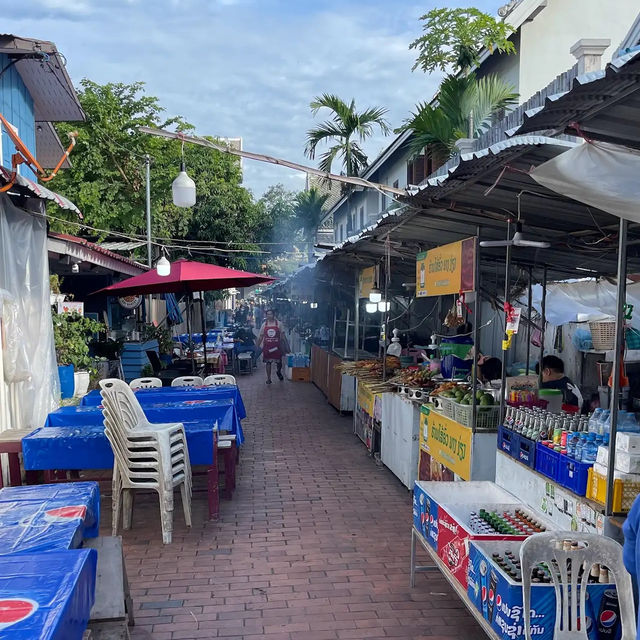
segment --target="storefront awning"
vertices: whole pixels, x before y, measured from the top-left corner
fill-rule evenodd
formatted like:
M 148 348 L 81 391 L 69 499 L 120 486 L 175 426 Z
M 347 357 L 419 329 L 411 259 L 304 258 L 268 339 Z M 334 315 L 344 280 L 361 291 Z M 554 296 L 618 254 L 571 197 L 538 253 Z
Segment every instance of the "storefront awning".
M 16 175 L 14 182 L 15 187 L 26 189 L 38 197 L 55 202 L 61 208 L 73 211 L 82 219 L 82 214 L 76 205 L 65 197 L 21 175 Z M 7 184 L 11 181 L 11 170 L 4 167 L 0 166 L 0 183 Z

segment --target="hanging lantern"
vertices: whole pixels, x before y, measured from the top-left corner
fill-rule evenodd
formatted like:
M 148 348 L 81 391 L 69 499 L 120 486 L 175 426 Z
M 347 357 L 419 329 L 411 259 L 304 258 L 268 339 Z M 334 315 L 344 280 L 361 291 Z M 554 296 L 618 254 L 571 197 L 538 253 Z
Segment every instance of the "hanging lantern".
M 371 314 L 376 312 L 378 310 L 378 306 L 377 303 L 371 302 L 367 302 L 365 306 L 366 312 Z
M 390 310 L 390 302 L 388 301 L 381 301 L 377 303 L 377 310 L 381 312 L 385 312 Z
M 171 271 L 171 264 L 165 256 L 163 256 L 156 262 L 156 268 L 158 276 L 162 277 L 166 277 L 170 275 Z
M 372 288 L 369 294 L 369 301 L 372 303 L 379 303 L 382 299 L 382 293 L 380 289 L 376 287 Z
M 186 208 L 193 206 L 196 202 L 196 187 L 195 183 L 188 175 L 186 172 L 185 162 L 181 162 L 180 172 L 172 184 L 172 188 L 173 202 L 175 206 Z

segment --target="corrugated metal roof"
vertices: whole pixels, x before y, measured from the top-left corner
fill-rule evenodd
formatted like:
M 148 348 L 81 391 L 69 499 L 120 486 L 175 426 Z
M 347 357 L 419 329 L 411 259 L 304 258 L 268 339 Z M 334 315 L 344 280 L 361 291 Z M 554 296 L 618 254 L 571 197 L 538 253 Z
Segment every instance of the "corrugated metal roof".
M 580 132 L 588 139 L 600 140 L 640 149 L 640 62 L 640 51 L 634 51 L 612 61 L 602 70 L 578 76 L 574 81 L 571 89 L 564 93 L 548 97 L 542 107 L 524 113 L 523 123 L 509 133 L 517 135 L 527 134 L 535 131 L 544 132 L 576 134 L 575 123 L 579 125 Z
M 572 142 L 537 136 L 520 136 L 474 153 L 464 154 L 445 175 L 430 179 L 418 193 L 404 199 L 408 206 L 387 213 L 358 236 L 350 238 L 324 257 L 320 264 L 334 267 L 342 264 L 352 269 L 379 262 L 385 256 L 385 238 L 389 234 L 394 275 L 399 281 L 415 276 L 415 256 L 420 251 L 475 235 L 477 228 L 481 227 L 481 238 L 487 240 L 506 239 L 507 221 L 518 216 L 518 204 L 527 235 L 534 239 L 543 239 L 552 243 L 549 249 L 518 248 L 513 254 L 515 264 L 539 269 L 548 264 L 550 277 L 558 279 L 577 274 L 576 267 L 591 269 L 594 273 L 609 274 L 616 272 L 616 251 L 610 244 L 615 242 L 616 217 L 557 194 L 537 184 L 528 174 L 529 168 L 541 164 L 576 145 Z M 501 248 L 482 249 L 483 272 L 495 275 L 497 263 L 504 262 L 505 249 Z M 630 264 L 634 270 L 640 265 L 640 255 L 635 246 L 630 248 Z M 600 240 L 601 250 L 596 251 L 587 243 L 594 238 Z M 603 230 L 610 230 L 610 241 L 602 242 Z M 629 234 L 637 236 L 639 232 L 635 228 Z
M 14 184 L 18 187 L 26 188 L 38 197 L 52 201 L 62 208 L 73 211 L 81 218 L 82 214 L 75 204 L 63 196 L 50 190 L 43 186 L 21 175 L 15 175 Z M 0 166 L 0 182 L 7 185 L 11 180 L 11 170 L 4 167 Z
M 103 242 L 98 245 L 106 250 L 115 251 L 132 250 L 140 247 L 146 244 L 144 241 L 132 241 L 128 242 L 122 241 L 114 241 L 110 242 Z

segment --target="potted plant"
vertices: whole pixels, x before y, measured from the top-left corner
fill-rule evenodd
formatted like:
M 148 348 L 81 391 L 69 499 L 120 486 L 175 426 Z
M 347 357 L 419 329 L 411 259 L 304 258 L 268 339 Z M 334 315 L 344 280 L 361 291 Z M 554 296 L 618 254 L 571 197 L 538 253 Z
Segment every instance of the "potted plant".
M 84 388 L 84 394 L 88 388 L 93 361 L 89 354 L 89 341 L 94 334 L 104 330 L 103 324 L 74 312 L 75 313 L 56 313 L 52 314 L 55 344 L 62 394 L 62 398 L 72 397 L 74 393 L 79 394 Z

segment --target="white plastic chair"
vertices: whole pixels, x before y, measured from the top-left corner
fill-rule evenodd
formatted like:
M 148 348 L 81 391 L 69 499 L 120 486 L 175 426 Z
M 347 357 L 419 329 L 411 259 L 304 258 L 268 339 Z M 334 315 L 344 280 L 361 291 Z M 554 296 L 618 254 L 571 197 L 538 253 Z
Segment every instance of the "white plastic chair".
M 234 376 L 226 374 L 218 374 L 207 376 L 204 380 L 204 385 L 208 386 L 237 385 L 236 380 Z
M 203 386 L 204 382 L 201 376 L 182 376 L 176 378 L 172 380 L 171 385 L 173 387 L 198 386 Z
M 174 487 L 180 487 L 186 524 L 191 527 L 191 504 L 192 486 L 191 469 L 184 426 L 180 423 L 153 424 L 148 421 L 133 392 L 123 380 L 108 379 L 100 381 L 105 431 L 113 450 L 115 460 L 112 483 L 112 508 L 113 512 L 112 533 L 117 536 L 121 507 L 123 512 L 123 527 L 128 530 L 131 526 L 133 502 L 132 489 L 151 489 L 157 491 L 159 496 L 163 542 L 169 544 L 172 538 L 174 498 Z
M 587 582 L 593 564 L 604 564 L 616 585 L 622 629 L 621 640 L 636 640 L 636 626 L 632 581 L 623 564 L 621 546 L 611 538 L 596 534 L 556 531 L 533 535 L 522 543 L 520 550 L 523 596 L 524 628 L 526 640 L 532 640 L 530 625 L 531 597 L 531 572 L 539 563 L 545 563 L 550 572 L 555 593 L 556 607 L 554 640 L 587 640 L 586 603 Z M 563 540 L 579 541 L 583 548 L 562 551 Z M 582 565 L 584 571 L 579 581 L 579 569 Z
M 158 378 L 152 377 L 147 378 L 137 378 L 133 380 L 129 383 L 130 389 L 149 388 L 158 388 L 162 387 L 162 381 Z

